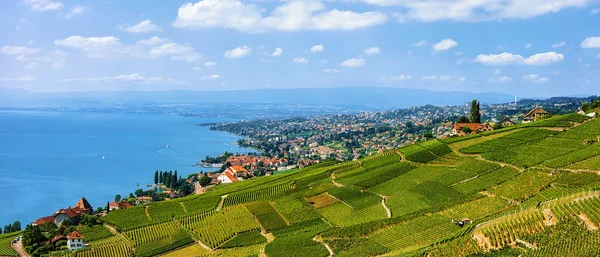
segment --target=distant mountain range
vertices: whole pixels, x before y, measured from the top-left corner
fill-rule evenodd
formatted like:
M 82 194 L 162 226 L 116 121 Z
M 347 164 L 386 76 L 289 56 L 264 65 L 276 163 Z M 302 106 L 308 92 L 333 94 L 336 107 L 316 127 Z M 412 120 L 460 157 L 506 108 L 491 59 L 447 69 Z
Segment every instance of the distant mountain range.
M 376 87 L 345 87 L 341 88 L 315 88 L 293 89 L 266 89 L 231 91 L 186 91 L 182 90 L 164 91 L 92 91 L 76 92 L 42 93 L 19 89 L 0 88 L 0 107 L 78 107 L 95 106 L 118 103 L 203 103 L 248 104 L 252 103 L 295 104 L 346 105 L 361 105 L 365 106 L 374 105 L 401 108 L 431 104 L 439 106 L 450 105 L 461 105 L 476 99 L 486 104 L 506 103 L 514 101 L 514 96 L 502 93 L 441 92 L 421 89 L 411 89 Z

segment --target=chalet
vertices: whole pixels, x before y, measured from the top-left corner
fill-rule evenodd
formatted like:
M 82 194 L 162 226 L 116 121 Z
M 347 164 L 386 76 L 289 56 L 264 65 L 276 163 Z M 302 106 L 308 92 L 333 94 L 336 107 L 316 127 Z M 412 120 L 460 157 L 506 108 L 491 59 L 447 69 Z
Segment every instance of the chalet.
M 497 123 L 500 124 L 504 127 L 513 126 L 517 124 L 509 118 L 507 117 L 504 118 Z
M 539 107 L 537 107 L 533 109 L 526 114 L 523 119 L 523 123 L 529 123 L 543 119 L 550 117 L 551 115 L 550 113 Z
M 471 132 L 469 133 L 471 134 L 479 132 L 483 132 L 490 131 L 494 130 L 492 126 L 488 123 L 455 123 L 453 127 L 453 134 L 458 135 L 464 135 L 468 134 L 464 131 L 465 128 L 469 128 Z
M 141 197 L 137 197 L 135 203 L 137 205 L 143 204 L 147 204 L 151 202 L 152 201 L 152 197 L 146 196 L 139 196 Z
M 83 241 L 84 237 L 77 231 L 76 230 L 67 235 L 67 246 L 69 250 L 75 250 L 80 249 L 84 247 L 84 243 Z
M 120 209 L 124 209 L 131 208 L 132 206 L 130 203 L 126 202 L 111 202 L 109 205 L 109 210 L 111 211 Z
M 243 180 L 247 178 L 248 178 L 248 170 L 240 166 L 232 166 L 228 168 L 227 168 L 224 172 L 219 175 L 218 174 L 217 181 L 220 183 L 232 183 Z

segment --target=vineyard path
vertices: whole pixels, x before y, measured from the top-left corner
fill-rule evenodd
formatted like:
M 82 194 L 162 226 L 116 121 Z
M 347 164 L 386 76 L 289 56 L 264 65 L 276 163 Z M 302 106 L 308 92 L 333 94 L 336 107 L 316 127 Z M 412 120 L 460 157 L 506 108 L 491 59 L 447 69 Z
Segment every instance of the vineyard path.
M 598 230 L 598 228 L 589 218 L 585 213 L 580 212 L 577 216 L 578 216 L 581 221 L 583 221 L 588 229 L 588 230 L 593 231 Z
M 113 227 L 105 223 L 104 226 L 111 231 L 112 234 L 119 237 L 128 245 L 133 249 L 134 248 L 130 241 L 121 233 L 120 233 Z
M 386 204 L 387 197 L 383 195 L 379 195 L 382 199 L 381 203 L 383 207 L 386 211 L 387 215 L 387 218 L 391 218 L 392 216 L 391 210 L 390 210 Z
M 220 211 L 222 209 L 224 202 L 225 198 L 229 195 L 223 195 L 222 197 L 221 195 L 221 200 L 220 200 L 216 209 L 216 211 Z
M 316 236 L 312 239 L 313 241 L 318 242 L 324 245 L 328 251 L 330 257 L 334 255 L 334 253 L 330 246 L 326 243 L 317 235 L 318 236 Z

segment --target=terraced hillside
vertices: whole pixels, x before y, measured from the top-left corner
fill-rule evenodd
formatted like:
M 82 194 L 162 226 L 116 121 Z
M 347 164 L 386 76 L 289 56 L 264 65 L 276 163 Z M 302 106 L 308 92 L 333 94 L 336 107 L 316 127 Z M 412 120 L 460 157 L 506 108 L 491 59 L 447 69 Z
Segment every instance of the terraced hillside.
M 76 252 L 73 256 L 329 256 L 465 256 L 487 253 L 514 256 L 598 256 L 600 252 L 598 234 L 600 223 L 600 148 L 600 119 L 589 120 L 585 117 L 573 114 L 530 124 L 464 137 L 429 141 L 386 152 L 357 161 L 343 163 L 325 162 L 298 171 L 219 186 L 201 195 L 113 212 L 103 218 L 104 223 L 114 229 L 115 235 L 92 242 L 92 249 Z M 465 219 L 465 226 L 459 226 L 457 222 Z

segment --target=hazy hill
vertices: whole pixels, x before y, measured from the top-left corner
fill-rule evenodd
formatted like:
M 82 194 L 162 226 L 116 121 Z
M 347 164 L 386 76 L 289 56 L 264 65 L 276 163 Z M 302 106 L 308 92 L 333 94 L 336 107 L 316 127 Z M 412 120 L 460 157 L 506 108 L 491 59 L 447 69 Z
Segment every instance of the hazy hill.
M 438 92 L 428 90 L 376 87 L 347 87 L 343 88 L 317 88 L 295 89 L 270 89 L 231 91 L 113 91 L 79 92 L 41 93 L 18 89 L 0 88 L 0 107 L 57 107 L 67 105 L 105 104 L 115 102 L 137 102 L 160 103 L 170 102 L 185 103 L 278 103 L 295 104 L 359 105 L 369 105 L 386 106 L 398 108 L 431 104 L 436 105 L 461 105 L 474 99 L 478 99 L 483 103 L 503 103 L 512 101 L 513 96 L 501 93 Z

